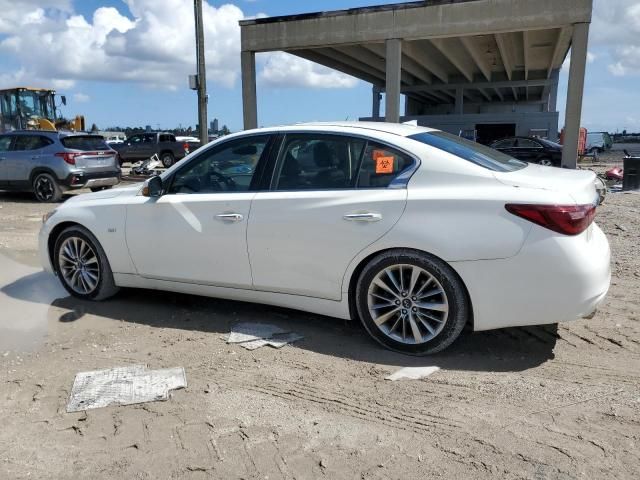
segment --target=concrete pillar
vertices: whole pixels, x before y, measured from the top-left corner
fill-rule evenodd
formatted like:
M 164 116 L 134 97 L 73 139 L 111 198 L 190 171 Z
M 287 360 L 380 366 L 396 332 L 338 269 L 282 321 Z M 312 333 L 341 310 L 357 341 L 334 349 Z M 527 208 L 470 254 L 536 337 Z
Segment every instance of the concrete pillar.
M 241 51 L 241 58 L 242 91 L 243 103 L 243 110 L 244 130 L 248 129 L 257 128 L 257 107 L 256 84 L 255 52 L 251 51 Z
M 461 116 L 464 112 L 464 92 L 463 88 L 457 88 L 456 90 L 455 105 L 455 113 Z
M 374 85 L 372 89 L 372 117 L 376 120 L 380 118 L 380 106 L 381 94 L 381 90 L 379 86 Z
M 548 99 L 542 98 L 547 101 L 544 103 L 543 110 L 545 112 L 557 112 L 557 98 L 559 79 L 559 69 L 555 69 L 552 73 L 550 79 L 553 83 L 548 88 L 545 88 L 543 94 L 548 91 L 548 95 Z
M 402 40 L 398 39 L 390 39 L 386 41 L 386 85 L 385 89 L 386 93 L 385 102 L 385 118 L 386 122 L 391 122 L 398 123 L 400 119 L 400 101 L 401 79 L 401 68 Z
M 579 131 L 581 124 L 581 116 L 586 65 L 587 59 L 587 49 L 589 29 L 589 23 L 574 24 L 572 38 L 570 68 L 568 82 L 565 123 L 563 152 L 562 157 L 562 166 L 566 168 L 576 168 L 577 164 L 577 153 L 578 147 Z

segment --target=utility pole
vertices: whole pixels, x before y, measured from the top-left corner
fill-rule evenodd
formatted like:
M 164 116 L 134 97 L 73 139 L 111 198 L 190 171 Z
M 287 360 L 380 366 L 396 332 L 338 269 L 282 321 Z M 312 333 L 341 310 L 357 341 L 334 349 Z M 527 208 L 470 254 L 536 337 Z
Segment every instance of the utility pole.
M 207 109 L 206 76 L 205 57 L 204 38 L 202 8 L 202 0 L 194 0 L 195 26 L 197 64 L 197 84 L 198 106 L 199 135 L 202 146 L 208 143 L 208 132 Z

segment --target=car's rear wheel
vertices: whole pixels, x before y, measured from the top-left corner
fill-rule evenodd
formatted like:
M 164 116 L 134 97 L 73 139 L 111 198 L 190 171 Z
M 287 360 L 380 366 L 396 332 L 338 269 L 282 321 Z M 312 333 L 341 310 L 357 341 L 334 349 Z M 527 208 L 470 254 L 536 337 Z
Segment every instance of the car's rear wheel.
M 538 161 L 539 166 L 540 165 L 547 166 L 552 166 L 554 165 L 552 160 L 548 158 L 543 158 Z
M 356 304 L 359 316 L 365 328 L 374 339 L 389 349 L 412 355 L 424 355 L 436 353 L 448 347 L 460 334 L 468 318 L 469 307 L 465 288 L 456 273 L 443 261 L 425 253 L 405 249 L 386 252 L 372 259 L 362 271 L 356 286 Z
M 168 152 L 166 152 L 161 155 L 161 161 L 164 167 L 167 168 L 171 167 L 175 162 L 175 159 L 172 153 Z
M 119 290 L 114 282 L 113 275 L 106 254 L 95 237 L 85 228 L 78 226 L 72 226 L 63 231 L 56 240 L 54 248 L 54 267 L 65 289 L 72 295 L 83 299 L 102 300 L 112 296 Z
M 41 202 L 50 203 L 58 202 L 62 197 L 62 190 L 53 176 L 48 173 L 40 173 L 33 178 L 32 187 L 34 193 L 37 200 Z

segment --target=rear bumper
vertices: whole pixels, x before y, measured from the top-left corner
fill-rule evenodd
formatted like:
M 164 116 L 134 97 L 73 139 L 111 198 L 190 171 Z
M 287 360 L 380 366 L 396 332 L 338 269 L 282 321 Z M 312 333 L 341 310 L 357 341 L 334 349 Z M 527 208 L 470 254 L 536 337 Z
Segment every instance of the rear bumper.
M 99 187 L 106 186 L 113 186 L 120 183 L 121 175 L 121 170 L 94 173 L 75 172 L 68 175 L 61 183 L 68 188 L 74 189 Z
M 605 298 L 610 285 L 610 249 L 605 235 L 595 223 L 588 230 L 574 237 L 551 234 L 541 227 L 534 227 L 519 254 L 509 259 L 451 263 L 466 284 L 473 306 L 475 331 L 499 328 L 554 323 L 573 320 L 591 315 Z

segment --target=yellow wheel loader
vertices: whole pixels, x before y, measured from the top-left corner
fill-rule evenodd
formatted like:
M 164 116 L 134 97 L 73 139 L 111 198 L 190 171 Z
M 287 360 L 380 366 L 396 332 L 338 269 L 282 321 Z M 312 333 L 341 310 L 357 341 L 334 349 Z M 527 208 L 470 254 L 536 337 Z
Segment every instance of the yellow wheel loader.
M 56 90 L 21 87 L 7 89 L 0 89 L 0 133 L 15 130 L 35 129 L 42 130 L 60 130 L 85 131 L 85 123 L 84 116 L 78 115 L 71 121 L 58 116 L 55 100 Z M 60 98 L 61 104 L 66 105 L 66 98 L 63 94 Z

